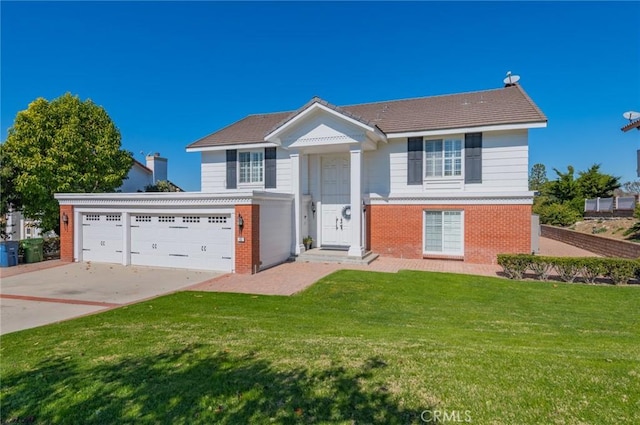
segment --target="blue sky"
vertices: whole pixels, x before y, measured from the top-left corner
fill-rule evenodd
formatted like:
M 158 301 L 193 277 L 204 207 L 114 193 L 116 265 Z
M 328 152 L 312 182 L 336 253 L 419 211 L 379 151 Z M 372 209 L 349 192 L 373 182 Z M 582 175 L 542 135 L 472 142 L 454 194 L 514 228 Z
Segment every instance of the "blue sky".
M 470 2 L 448 2 L 257 3 L 187 2 L 0 2 L 1 25 L 1 137 L 4 141 L 16 114 L 37 97 L 52 99 L 68 92 L 103 105 L 121 131 L 123 147 L 133 152 L 138 160 L 145 161 L 140 152 L 159 152 L 169 159 L 169 178 L 187 190 L 200 190 L 199 153 L 185 153 L 186 145 L 247 115 L 296 109 L 316 95 L 338 105 L 499 88 L 507 70 L 521 76 L 521 85 L 549 118 L 548 128 L 530 130 L 530 165 L 544 163 L 551 178 L 555 167 L 564 170 L 570 164 L 581 170 L 600 162 L 604 171 L 621 177 L 623 182 L 636 179 L 636 150 L 640 148 L 640 131 L 621 133 L 625 110 L 640 110 L 640 2 Z

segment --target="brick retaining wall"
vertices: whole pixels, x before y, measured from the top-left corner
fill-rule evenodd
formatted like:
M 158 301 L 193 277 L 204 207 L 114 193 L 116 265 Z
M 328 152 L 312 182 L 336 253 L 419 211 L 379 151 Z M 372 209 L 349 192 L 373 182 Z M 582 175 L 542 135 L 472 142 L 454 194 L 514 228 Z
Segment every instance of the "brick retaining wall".
M 587 234 L 563 228 L 546 225 L 541 225 L 541 236 L 562 242 L 608 257 L 632 258 L 630 259 L 640 258 L 640 244 L 624 241 L 616 240 L 600 236 Z

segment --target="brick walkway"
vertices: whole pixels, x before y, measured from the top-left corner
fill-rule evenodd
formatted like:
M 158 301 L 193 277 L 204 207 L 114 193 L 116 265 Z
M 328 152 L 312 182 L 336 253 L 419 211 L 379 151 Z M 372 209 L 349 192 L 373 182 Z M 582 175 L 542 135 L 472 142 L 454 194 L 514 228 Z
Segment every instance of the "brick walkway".
M 190 287 L 190 290 L 222 292 L 230 292 L 273 295 L 291 295 L 306 288 L 327 275 L 341 269 L 351 269 L 395 273 L 401 270 L 410 270 L 444 272 L 488 276 L 501 276 L 502 269 L 499 265 L 481 264 L 473 264 L 457 261 L 410 259 L 403 259 L 380 257 L 367 266 L 344 264 L 294 262 L 280 265 L 253 275 L 230 274 Z M 548 238 L 540 238 L 540 255 L 571 257 L 598 256 L 590 252 Z
M 488 276 L 499 276 L 502 269 L 499 265 L 481 264 L 473 264 L 457 261 L 410 259 L 380 257 L 369 265 L 362 265 L 295 262 L 282 264 L 254 275 L 228 274 L 191 286 L 188 290 L 223 292 L 232 292 L 271 295 L 290 295 L 301 291 L 320 279 L 340 269 L 351 269 L 395 273 L 401 270 L 433 271 Z M 596 256 L 596 254 L 553 240 L 545 238 L 540 238 L 540 255 L 573 257 Z M 59 260 L 53 260 L 30 264 L 23 264 L 8 268 L 0 268 L 0 277 L 7 277 L 29 272 L 67 264 Z

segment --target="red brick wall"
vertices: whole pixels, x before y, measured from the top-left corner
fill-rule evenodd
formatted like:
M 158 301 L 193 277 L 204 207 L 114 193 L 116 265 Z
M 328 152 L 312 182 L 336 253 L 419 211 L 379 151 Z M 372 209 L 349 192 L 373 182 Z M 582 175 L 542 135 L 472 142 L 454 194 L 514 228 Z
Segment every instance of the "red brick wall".
M 391 205 L 373 205 L 368 207 L 368 240 L 371 250 L 382 255 L 404 258 L 423 258 L 422 248 L 423 238 L 423 210 L 464 210 L 464 260 L 473 263 L 486 263 L 495 264 L 497 253 L 531 253 L 531 205 Z
M 74 262 L 74 207 L 71 205 L 60 205 L 60 259 L 63 261 Z M 63 221 L 63 217 L 64 213 L 68 217 L 68 221 L 66 225 Z
M 608 257 L 616 257 L 633 259 L 640 258 L 640 244 L 625 241 L 610 239 L 602 236 L 586 234 L 567 229 L 546 225 L 541 225 L 541 236 L 559 241 Z
M 256 273 L 259 269 L 260 263 L 260 231 L 259 233 L 260 224 L 259 205 L 236 205 L 235 209 L 236 217 L 235 236 L 236 234 L 235 245 L 235 273 L 250 274 Z M 237 224 L 240 216 L 242 216 L 244 225 L 241 231 Z M 239 237 L 244 237 L 244 242 L 237 241 Z

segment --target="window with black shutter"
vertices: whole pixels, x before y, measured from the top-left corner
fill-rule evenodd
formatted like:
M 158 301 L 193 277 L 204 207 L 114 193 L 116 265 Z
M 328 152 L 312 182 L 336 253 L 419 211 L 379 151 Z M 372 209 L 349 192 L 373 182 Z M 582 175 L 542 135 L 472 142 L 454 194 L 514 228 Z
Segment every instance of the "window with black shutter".
M 265 154 L 265 188 L 276 188 L 277 175 L 276 164 L 276 148 L 274 147 L 265 148 L 264 156 Z
M 226 150 L 226 189 L 237 189 L 237 150 Z
M 407 167 L 407 185 L 417 185 L 422 184 L 423 180 L 422 174 L 423 166 L 423 141 L 422 137 L 413 137 L 408 139 L 408 143 L 407 156 L 408 160 Z
M 465 136 L 465 183 L 482 183 L 482 133 L 467 133 Z

